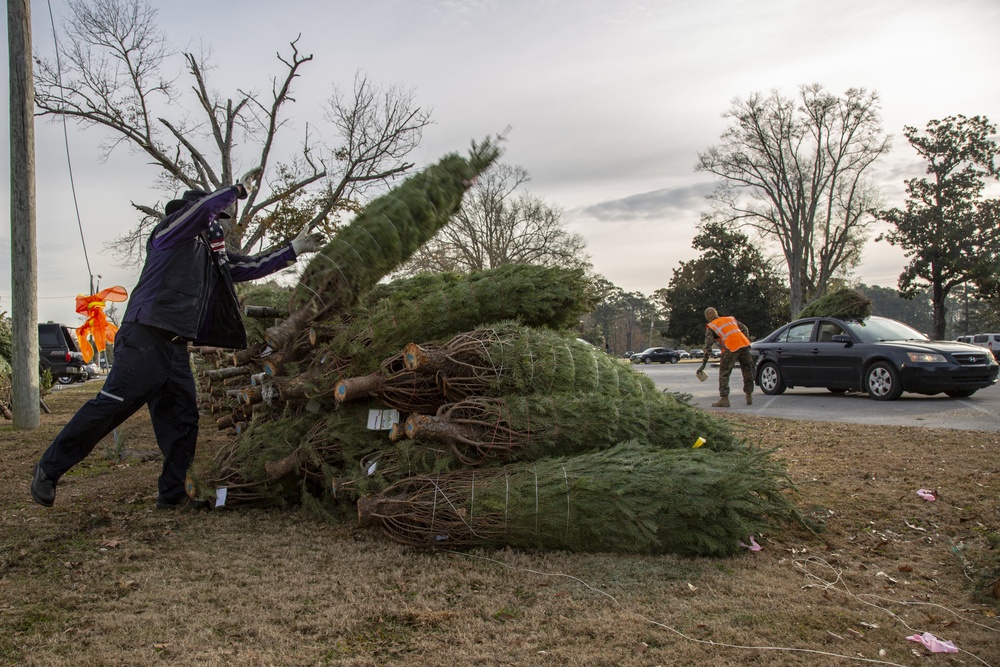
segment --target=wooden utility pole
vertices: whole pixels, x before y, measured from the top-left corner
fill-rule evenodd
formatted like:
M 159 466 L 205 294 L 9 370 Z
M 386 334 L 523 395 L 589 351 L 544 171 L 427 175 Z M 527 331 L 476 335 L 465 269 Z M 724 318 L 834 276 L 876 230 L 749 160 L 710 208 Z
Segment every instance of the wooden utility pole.
M 34 101 L 30 9 L 30 0 L 8 0 L 9 95 L 10 99 L 11 244 L 12 394 L 13 422 L 16 429 L 35 429 L 40 425 L 39 356 L 37 321 L 37 267 L 35 206 Z

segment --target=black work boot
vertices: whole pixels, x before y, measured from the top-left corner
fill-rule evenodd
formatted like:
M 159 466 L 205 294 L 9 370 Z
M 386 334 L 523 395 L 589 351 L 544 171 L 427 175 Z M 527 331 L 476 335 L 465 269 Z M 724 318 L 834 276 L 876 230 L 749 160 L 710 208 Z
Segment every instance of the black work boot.
M 32 498 L 36 503 L 46 507 L 52 507 L 54 503 L 55 495 L 56 480 L 50 477 L 44 473 L 39 464 L 36 464 L 34 471 L 33 479 L 30 486 L 30 491 Z
M 167 499 L 162 496 L 157 496 L 156 510 L 168 510 L 189 512 L 191 511 L 210 510 L 211 506 L 208 500 L 195 498 L 192 498 L 186 495 L 183 495 L 173 499 Z

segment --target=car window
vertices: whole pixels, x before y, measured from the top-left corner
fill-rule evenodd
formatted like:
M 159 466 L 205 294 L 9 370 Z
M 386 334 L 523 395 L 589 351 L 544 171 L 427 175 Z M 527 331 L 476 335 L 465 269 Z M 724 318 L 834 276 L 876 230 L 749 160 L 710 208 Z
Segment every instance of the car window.
M 39 345 L 42 347 L 61 347 L 62 345 L 61 337 L 59 333 L 50 329 L 42 329 L 40 328 L 38 333 L 39 341 Z
M 844 323 L 858 339 L 864 342 L 872 342 L 902 340 L 928 340 L 926 336 L 910 326 L 894 320 L 877 317 L 870 317 L 863 320 L 845 320 Z
M 810 341 L 813 325 L 812 321 L 791 326 L 779 335 L 775 342 L 801 343 Z
M 846 333 L 842 327 L 835 323 L 831 322 L 822 322 L 819 327 L 818 342 L 831 342 L 834 335 L 841 335 Z

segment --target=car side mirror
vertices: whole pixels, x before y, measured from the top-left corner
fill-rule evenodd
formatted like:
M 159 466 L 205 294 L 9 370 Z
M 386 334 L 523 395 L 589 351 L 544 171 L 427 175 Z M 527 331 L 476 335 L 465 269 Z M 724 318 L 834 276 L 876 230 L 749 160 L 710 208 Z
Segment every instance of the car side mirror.
M 843 334 L 838 334 L 831 337 L 831 342 L 838 343 L 843 343 L 849 345 L 853 343 L 852 339 L 849 335 Z

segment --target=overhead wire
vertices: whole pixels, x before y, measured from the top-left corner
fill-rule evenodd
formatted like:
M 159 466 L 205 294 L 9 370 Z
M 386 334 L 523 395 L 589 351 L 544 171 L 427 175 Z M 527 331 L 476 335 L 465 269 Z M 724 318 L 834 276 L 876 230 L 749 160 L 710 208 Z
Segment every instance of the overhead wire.
M 89 279 L 89 293 L 94 293 L 94 276 L 89 259 L 75 185 L 68 135 L 68 128 L 65 114 L 61 114 L 62 125 L 63 129 L 65 150 L 72 196 L 74 206 Z M 61 61 L 59 45 L 55 26 L 51 0 L 47 0 L 53 39 L 55 50 L 57 81 L 58 87 L 62 91 Z

